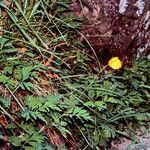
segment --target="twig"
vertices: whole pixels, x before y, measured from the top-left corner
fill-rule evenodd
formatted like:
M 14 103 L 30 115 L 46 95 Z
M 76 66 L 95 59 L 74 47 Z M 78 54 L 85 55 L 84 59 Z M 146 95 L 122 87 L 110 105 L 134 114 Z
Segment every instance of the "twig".
M 10 93 L 14 99 L 18 104 L 23 111 L 26 110 L 24 108 L 17 98 L 9 88 L 5 83 L 5 86 Z

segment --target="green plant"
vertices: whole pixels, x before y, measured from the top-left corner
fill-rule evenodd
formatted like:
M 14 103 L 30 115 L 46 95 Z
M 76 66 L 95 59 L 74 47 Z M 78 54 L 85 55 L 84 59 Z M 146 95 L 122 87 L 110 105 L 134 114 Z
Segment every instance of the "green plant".
M 46 97 L 26 97 L 25 101 L 24 102 L 26 107 L 27 105 L 27 109 L 23 112 L 22 113 L 22 117 L 23 117 L 27 120 L 31 119 L 32 118 L 36 120 L 39 119 L 46 122 L 46 120 L 44 116 L 44 113 L 46 117 L 46 113 L 50 112 L 50 110 L 57 111 L 61 111 L 61 109 L 57 106 L 57 102 L 58 104 L 60 97 L 58 96 L 54 96 L 50 95 Z
M 93 74 L 89 68 L 90 56 L 85 52 L 80 50 L 82 46 L 75 36 L 81 33 L 77 30 L 82 22 L 72 14 L 69 9 L 69 0 L 62 1 L 40 0 L 41 1 L 27 0 L 23 1 L 19 0 L 16 1 L 11 1 L 11 8 L 0 0 L 0 6 L 7 14 L 6 18 L 0 17 L 5 23 L 2 37 L 0 41 L 0 108 L 1 114 L 4 119 L 0 120 L 4 122 L 0 135 L 0 139 L 6 136 L 14 149 L 55 149 L 59 148 L 66 149 L 92 149 L 107 148 L 112 140 L 116 139 L 120 136 L 125 136 L 132 139 L 133 132 L 140 128 L 143 131 L 144 126 L 147 125 L 150 117 L 149 84 L 149 60 L 145 57 L 141 57 L 133 62 L 132 68 L 125 68 L 123 72 L 118 74 L 110 71 L 106 74 L 104 74 L 105 67 L 101 69 L 98 74 Z M 59 146 L 60 142 L 63 146 Z
M 23 133 L 22 131 L 21 135 L 17 136 L 9 136 L 9 140 L 10 140 L 12 145 L 16 147 L 20 147 L 20 149 L 24 149 L 29 150 L 34 149 L 32 150 L 37 150 L 44 142 L 45 137 L 41 134 L 31 125 L 29 125 L 25 124 L 21 126 L 24 131 L 26 132 Z

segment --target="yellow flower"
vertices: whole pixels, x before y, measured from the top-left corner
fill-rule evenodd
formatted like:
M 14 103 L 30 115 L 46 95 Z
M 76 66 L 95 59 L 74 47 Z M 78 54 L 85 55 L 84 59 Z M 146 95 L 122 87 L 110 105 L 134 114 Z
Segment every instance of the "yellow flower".
M 121 60 L 117 57 L 113 57 L 109 60 L 108 64 L 112 69 L 116 70 L 121 68 L 122 67 L 122 63 Z

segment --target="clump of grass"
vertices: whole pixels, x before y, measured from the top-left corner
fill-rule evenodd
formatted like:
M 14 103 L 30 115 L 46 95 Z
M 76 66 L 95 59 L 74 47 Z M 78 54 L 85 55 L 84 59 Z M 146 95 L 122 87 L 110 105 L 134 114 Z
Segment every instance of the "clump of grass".
M 125 69 L 121 76 L 117 76 L 113 71 L 106 74 L 103 73 L 104 68 L 97 74 L 92 73 L 87 63 L 90 58 L 87 53 L 80 51 L 81 45 L 78 40 L 73 39 L 80 33 L 78 30 L 81 22 L 68 10 L 69 4 L 68 0 L 54 2 L 41 0 L 39 1 L 17 1 L 11 2 L 9 8 L 4 2 L 0 2 L 0 6 L 3 11 L 7 13 L 5 17 L 5 28 L 3 28 L 3 34 L 0 40 L 1 53 L 0 58 L 0 88 L 0 102 L 1 118 L 0 122 L 2 130 L 1 129 L 0 138 L 9 137 L 5 142 L 9 142 L 12 148 L 27 149 L 53 149 L 57 148 L 64 149 L 86 149 L 98 149 L 101 147 L 105 148 L 109 146 L 109 142 L 121 135 L 132 139 L 133 129 L 144 128 L 150 116 L 149 111 L 149 107 L 150 103 L 148 89 L 149 91 L 149 66 L 147 58 L 142 57 L 134 62 L 132 68 Z M 3 15 L 0 20 L 4 20 Z

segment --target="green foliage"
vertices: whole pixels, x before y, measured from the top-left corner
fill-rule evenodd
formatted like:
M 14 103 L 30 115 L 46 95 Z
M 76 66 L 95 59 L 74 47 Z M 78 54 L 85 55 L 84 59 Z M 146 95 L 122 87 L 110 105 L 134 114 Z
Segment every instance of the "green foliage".
M 9 108 L 11 105 L 10 106 L 11 102 L 10 100 L 5 98 L 5 97 L 0 96 L 0 104 L 4 106 L 5 108 Z
M 45 122 L 46 122 L 46 117 L 45 119 L 46 113 L 47 113 L 53 110 L 54 111 L 61 111 L 61 110 L 57 105 L 59 101 L 60 97 L 58 96 L 49 95 L 48 97 L 32 97 L 34 96 L 30 97 L 31 96 L 27 97 L 26 98 L 24 102 L 27 108 L 24 112 L 22 112 L 21 116 L 27 120 L 32 119 L 32 118 L 36 120 L 39 119 Z
M 58 130 L 61 134 L 63 137 L 67 138 L 67 134 L 68 136 L 70 134 L 71 136 L 71 133 L 68 128 L 68 124 L 67 124 L 66 120 L 63 120 L 60 114 L 56 113 L 58 114 L 55 113 L 53 114 L 52 115 L 53 122 L 52 126 L 58 129 Z
M 17 50 L 12 44 L 11 40 L 7 38 L 2 37 L 0 40 L 0 54 L 1 54 L 0 58 L 4 60 L 4 57 L 6 60 L 6 54 L 10 54 L 18 52 L 17 51 Z M 11 59 L 11 57 L 7 57 L 7 59 Z
M 81 119 L 81 120 L 84 119 L 88 121 L 93 121 L 92 117 L 90 115 L 86 110 L 79 107 L 73 107 L 69 109 L 65 114 L 67 116 L 72 117 L 70 118 L 75 117 Z
M 69 111 L 70 115 L 77 114 L 76 118 L 78 116 L 78 112 L 83 109 L 90 113 L 86 116 L 94 118 L 93 122 L 85 123 L 84 119 L 84 115 L 81 113 L 83 116 L 82 120 L 85 124 L 79 125 L 80 131 L 82 136 L 84 134 L 83 139 L 85 136 L 90 143 L 91 141 L 90 145 L 95 147 L 99 145 L 106 146 L 108 141 L 118 136 L 119 131 L 123 132 L 123 126 L 120 122 L 124 122 L 126 125 L 131 124 L 134 126 L 138 126 L 138 124 L 141 124 L 141 121 L 148 120 L 150 115 L 148 106 L 150 105 L 149 97 L 148 93 L 149 87 L 148 82 L 149 84 L 149 78 L 148 74 L 149 70 L 149 66 L 145 60 L 147 58 L 142 58 L 133 64 L 133 68 L 125 70 L 121 78 L 118 76 L 114 76 L 114 73 L 110 73 L 103 78 L 101 81 L 98 76 L 94 76 L 82 77 L 78 80 L 73 81 L 69 84 L 69 80 L 66 80 L 67 83 L 65 84 L 72 96 L 76 97 L 76 103 L 72 101 L 73 106 Z M 133 85 L 133 79 L 136 80 L 138 87 L 139 88 L 135 87 L 135 82 Z M 84 125 L 87 129 L 81 130 Z M 88 134 L 88 130 L 90 130 L 89 132 L 95 134 Z M 146 62 L 141 65 L 140 62 Z M 140 72 L 141 76 L 138 76 Z M 73 111 L 75 107 L 75 112 Z
M 137 72 L 142 69 L 138 66 L 140 70 L 135 70 L 137 75 L 134 74 L 134 79 L 138 77 L 138 82 L 142 82 L 142 86 L 139 85 L 138 90 L 132 83 L 130 73 L 128 69 L 124 71 L 124 75 L 120 78 L 116 76 L 113 76 L 113 73 L 108 74 L 103 80 L 100 80 L 98 76 L 94 76 L 82 77 L 78 78 L 78 83 L 77 80 L 73 83 L 73 79 L 70 84 L 66 79 L 64 83 L 68 92 L 65 94 L 61 94 L 62 96 L 58 94 L 54 95 L 50 95 L 46 97 L 27 96 L 24 101 L 26 107 L 25 111 L 21 112 L 22 117 L 28 120 L 40 120 L 46 122 L 52 121 L 51 126 L 56 128 L 60 132 L 63 137 L 67 138 L 67 134 L 71 134 L 72 129 L 71 125 L 76 126 L 79 131 L 78 135 L 82 136 L 88 142 L 90 147 L 103 146 L 105 147 L 110 140 L 116 138 L 119 134 L 123 135 L 128 134 L 123 129 L 124 124 L 121 123 L 124 122 L 128 127 L 128 124 L 132 124 L 133 127 L 136 126 L 146 120 L 148 120 L 150 115 L 147 106 L 143 105 L 144 104 L 149 105 L 148 88 L 148 80 L 147 76 L 148 70 L 142 70 L 141 74 L 143 74 L 142 79 Z M 131 71 L 133 72 L 132 67 Z
M 31 125 L 24 124 L 22 127 L 22 128 L 25 132 L 18 136 L 10 136 L 9 139 L 10 140 L 12 145 L 16 147 L 21 147 L 21 149 L 29 150 L 33 149 L 31 150 L 37 150 L 39 146 L 43 143 L 44 143 L 44 141 L 45 137 L 41 134 Z
M 21 72 L 22 78 L 22 82 L 28 79 L 30 75 L 32 70 L 32 66 L 28 66 L 23 68 L 22 68 Z
M 55 149 L 51 145 L 58 142 L 62 138 L 63 144 L 69 145 L 74 142 L 78 149 L 83 149 L 87 148 L 92 149 L 106 148 L 111 140 L 116 138 L 120 135 L 123 136 L 132 137 L 131 133 L 131 129 L 136 130 L 136 127 L 141 127 L 142 132 L 146 121 L 150 120 L 150 96 L 149 91 L 150 87 L 149 82 L 150 63 L 146 57 L 142 57 L 134 61 L 132 68 L 125 68 L 124 72 L 119 77 L 114 71 L 104 75 L 101 71 L 98 75 L 90 73 L 87 61 L 89 57 L 77 47 L 81 47 L 80 42 L 75 40 L 81 23 L 69 10 L 69 0 L 60 1 L 40 0 L 41 1 L 27 0 L 24 1 L 19 0 L 11 2 L 11 9 L 2 1 L 0 1 L 0 6 L 9 15 L 5 17 L 6 23 L 2 38 L 0 38 L 0 95 L 0 109 L 2 113 L 6 117 L 8 124 L 5 128 L 4 133 L 0 134 L 1 140 L 3 135 L 8 136 L 13 149 L 26 149 L 24 150 L 35 149 Z M 52 140 L 45 129 L 49 129 L 55 133 Z M 20 102 L 22 109 L 14 104 L 14 100 Z M 53 55 L 53 59 L 48 66 L 44 65 Z M 58 78 L 52 78 L 53 73 L 57 74 Z M 23 48 L 25 52 L 19 50 Z M 69 141 L 71 137 L 74 141 Z M 57 144 L 53 146 L 58 148 Z M 71 145 L 68 149 L 72 149 Z

